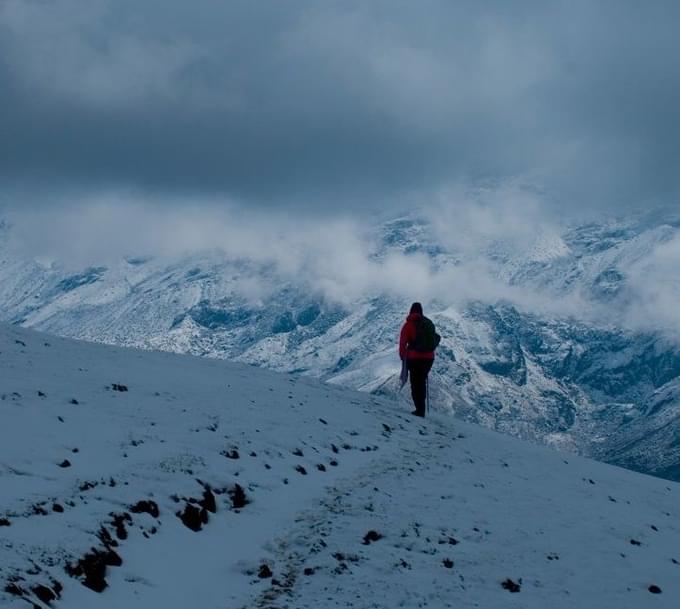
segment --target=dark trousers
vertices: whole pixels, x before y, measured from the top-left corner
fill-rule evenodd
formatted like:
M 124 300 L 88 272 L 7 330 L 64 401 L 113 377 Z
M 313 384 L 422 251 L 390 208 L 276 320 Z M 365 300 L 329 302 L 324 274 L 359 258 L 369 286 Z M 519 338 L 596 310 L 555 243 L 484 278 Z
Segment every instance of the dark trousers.
M 427 385 L 427 378 L 433 363 L 433 359 L 408 359 L 407 364 L 410 380 L 412 396 L 417 416 L 425 417 Z

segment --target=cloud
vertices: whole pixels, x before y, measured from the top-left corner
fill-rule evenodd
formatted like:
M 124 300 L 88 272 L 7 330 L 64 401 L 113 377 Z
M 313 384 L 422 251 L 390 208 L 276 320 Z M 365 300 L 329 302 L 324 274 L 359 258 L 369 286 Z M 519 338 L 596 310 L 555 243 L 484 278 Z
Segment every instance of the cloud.
M 436 240 L 452 250 L 466 253 L 469 257 L 485 251 L 487 247 L 505 244 L 516 255 L 531 247 L 538 233 L 559 229 L 561 218 L 547 203 L 544 196 L 521 182 L 512 180 L 482 187 L 467 188 L 460 184 L 455 187 L 442 190 L 424 210 L 433 228 Z
M 622 254 L 611 262 L 625 277 L 625 286 L 619 299 L 601 301 L 592 295 L 588 282 L 590 263 L 599 264 L 597 255 L 587 259 L 584 279 L 565 291 L 527 281 L 514 285 L 503 272 L 536 259 L 541 264 L 551 257 L 570 253 L 561 238 L 566 230 L 558 213 L 546 213 L 540 194 L 513 183 L 480 189 L 442 192 L 433 206 L 411 212 L 410 218 L 423 218 L 427 223 L 421 234 L 418 222 L 408 225 L 405 241 L 392 246 L 381 240 L 385 227 L 377 216 L 370 219 L 350 213 L 331 216 L 299 215 L 280 209 L 245 208 L 234 201 L 198 199 L 190 207 L 184 198 L 159 204 L 135 193 L 120 191 L 81 200 L 59 201 L 51 208 L 14 209 L 6 216 L 11 224 L 12 245 L 20 257 L 55 261 L 70 271 L 103 264 L 115 268 L 123 256 L 153 256 L 163 268 L 171 268 L 174 262 L 195 255 L 196 265 L 214 265 L 214 272 L 231 272 L 228 262 L 248 263 L 251 273 L 237 272 L 229 288 L 252 303 L 266 302 L 283 285 L 308 286 L 309 293 L 350 308 L 374 298 L 385 297 L 406 303 L 419 299 L 428 309 L 454 307 L 462 309 L 471 302 L 508 303 L 525 312 L 635 331 L 660 332 L 674 341 L 679 339 L 680 316 L 677 305 L 680 295 L 680 240 L 675 229 L 656 222 L 636 239 L 627 241 Z M 449 254 L 443 260 L 408 246 L 409 231 L 416 231 L 414 241 L 426 249 L 429 243 L 444 247 Z
M 66 0 L 58 2 L 40 2 L 8 0 L 0 10 L 0 22 L 4 25 L 6 62 L 10 71 L 18 82 L 23 83 L 27 91 L 46 95 L 59 104 L 88 107 L 104 112 L 117 107 L 132 107 L 137 103 L 154 100 L 158 103 L 168 103 L 178 93 L 182 71 L 198 60 L 196 44 L 181 40 L 162 40 L 155 37 L 147 38 L 123 30 L 110 37 L 96 30 L 97 23 L 103 26 L 109 12 L 109 4 L 103 0 L 84 2 L 77 0 Z
M 489 256 L 488 248 L 501 242 L 517 256 L 536 240 L 536 230 L 548 230 L 552 225 L 547 217 L 540 222 L 534 212 L 537 203 L 527 195 L 523 214 L 519 207 L 521 195 L 513 187 L 503 191 L 507 197 L 515 196 L 507 216 L 494 216 L 488 204 L 496 205 L 498 193 L 458 200 L 447 216 L 442 205 L 436 210 L 420 210 L 419 214 L 436 219 L 431 225 L 438 228 L 432 238 L 457 256 L 457 263 L 440 264 L 424 252 L 384 246 L 379 237 L 380 225 L 351 214 L 329 217 L 291 215 L 284 210 L 243 209 L 239 204 L 201 200 L 189 207 L 183 199 L 163 206 L 125 191 L 68 203 L 61 202 L 49 209 L 29 208 L 10 212 L 12 246 L 23 256 L 55 261 L 75 270 L 98 264 L 116 265 L 123 256 L 154 256 L 169 264 L 188 255 L 215 256 L 215 262 L 246 261 L 256 269 L 253 277 L 244 277 L 233 287 L 253 302 L 266 298 L 271 292 L 269 273 L 274 273 L 284 283 L 304 284 L 329 301 L 348 306 L 377 297 L 387 296 L 392 298 L 461 306 L 472 300 L 491 302 L 505 300 L 531 311 L 545 310 L 567 314 L 583 309 L 582 303 L 565 297 L 557 302 L 549 296 L 510 286 L 498 276 L 498 269 Z
M 624 322 L 626 326 L 645 331 L 661 330 L 676 341 L 680 340 L 680 288 L 680 277 L 678 273 L 680 266 L 680 235 L 676 233 L 670 239 L 656 245 L 649 253 L 627 269 L 630 303 L 626 310 Z
M 0 184 L 16 206 L 39 202 L 55 191 L 80 193 L 131 188 L 151 193 L 164 206 L 169 200 L 223 197 L 249 207 L 301 209 L 331 216 L 340 208 L 358 211 L 425 201 L 456 184 L 520 178 L 543 187 L 560 208 L 592 209 L 667 198 L 678 192 L 680 74 L 675 67 L 680 44 L 674 27 L 680 14 L 678 3 L 556 1 L 519 3 L 428 0 L 420 3 L 298 0 L 255 6 L 251 2 L 92 0 L 4 0 L 0 6 Z

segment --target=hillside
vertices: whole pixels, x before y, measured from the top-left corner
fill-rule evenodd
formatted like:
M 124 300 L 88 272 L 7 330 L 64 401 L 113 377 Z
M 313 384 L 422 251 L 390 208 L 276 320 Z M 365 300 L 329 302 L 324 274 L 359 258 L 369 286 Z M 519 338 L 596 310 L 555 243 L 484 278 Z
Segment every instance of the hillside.
M 333 387 L 308 378 L 214 360 L 76 342 L 0 324 L 0 538 L 0 603 L 3 607 L 176 608 L 195 606 L 208 609 L 353 607 L 616 608 L 675 607 L 680 590 L 680 485 L 550 450 L 437 414 L 423 421 L 411 419 L 407 402 Z

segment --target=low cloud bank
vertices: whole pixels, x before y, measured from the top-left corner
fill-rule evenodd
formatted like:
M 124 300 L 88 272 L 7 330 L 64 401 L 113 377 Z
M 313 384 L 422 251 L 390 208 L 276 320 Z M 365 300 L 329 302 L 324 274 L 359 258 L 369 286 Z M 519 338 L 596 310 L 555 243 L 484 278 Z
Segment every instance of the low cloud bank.
M 630 293 L 630 302 L 625 310 L 624 325 L 651 331 L 662 329 L 671 338 L 680 343 L 680 232 L 668 241 L 660 244 L 651 250 L 649 254 L 630 268 L 628 274 L 628 281 Z
M 437 259 L 418 249 L 406 254 L 400 244 L 389 246 L 381 241 L 385 224 L 351 216 L 307 217 L 225 204 L 207 202 L 157 205 L 128 193 L 110 194 L 78 203 L 56 205 L 52 211 L 45 208 L 5 212 L 12 224 L 13 245 L 25 256 L 51 260 L 75 269 L 96 264 L 114 264 L 124 256 L 151 256 L 170 261 L 190 254 L 212 251 L 227 259 L 245 260 L 275 272 L 281 278 L 295 282 L 304 281 L 323 298 L 347 306 L 378 295 L 461 307 L 471 301 L 511 303 L 523 311 L 617 325 L 633 330 L 662 331 L 675 338 L 680 324 L 677 302 L 680 295 L 680 236 L 651 247 L 626 273 L 626 298 L 608 305 L 596 302 L 586 291 L 576 289 L 557 295 L 548 289 L 527 289 L 526 285 L 513 285 L 507 281 L 508 269 L 531 260 L 570 254 L 560 238 L 565 226 L 557 216 L 547 214 L 537 193 L 511 185 L 470 192 L 447 192 L 427 206 L 405 215 L 417 221 L 410 229 L 423 232 L 415 237 L 415 243 L 439 245 L 452 255 Z M 272 289 L 265 277 L 245 277 L 235 289 L 249 300 L 264 301 Z

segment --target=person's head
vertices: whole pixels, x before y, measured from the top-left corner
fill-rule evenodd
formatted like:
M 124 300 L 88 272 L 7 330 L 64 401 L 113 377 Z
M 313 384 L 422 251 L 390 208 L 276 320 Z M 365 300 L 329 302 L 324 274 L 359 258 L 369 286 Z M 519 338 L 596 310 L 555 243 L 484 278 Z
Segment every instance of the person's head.
M 411 306 L 410 310 L 410 314 L 416 313 L 422 315 L 423 311 L 421 303 L 417 302 L 414 302 Z

